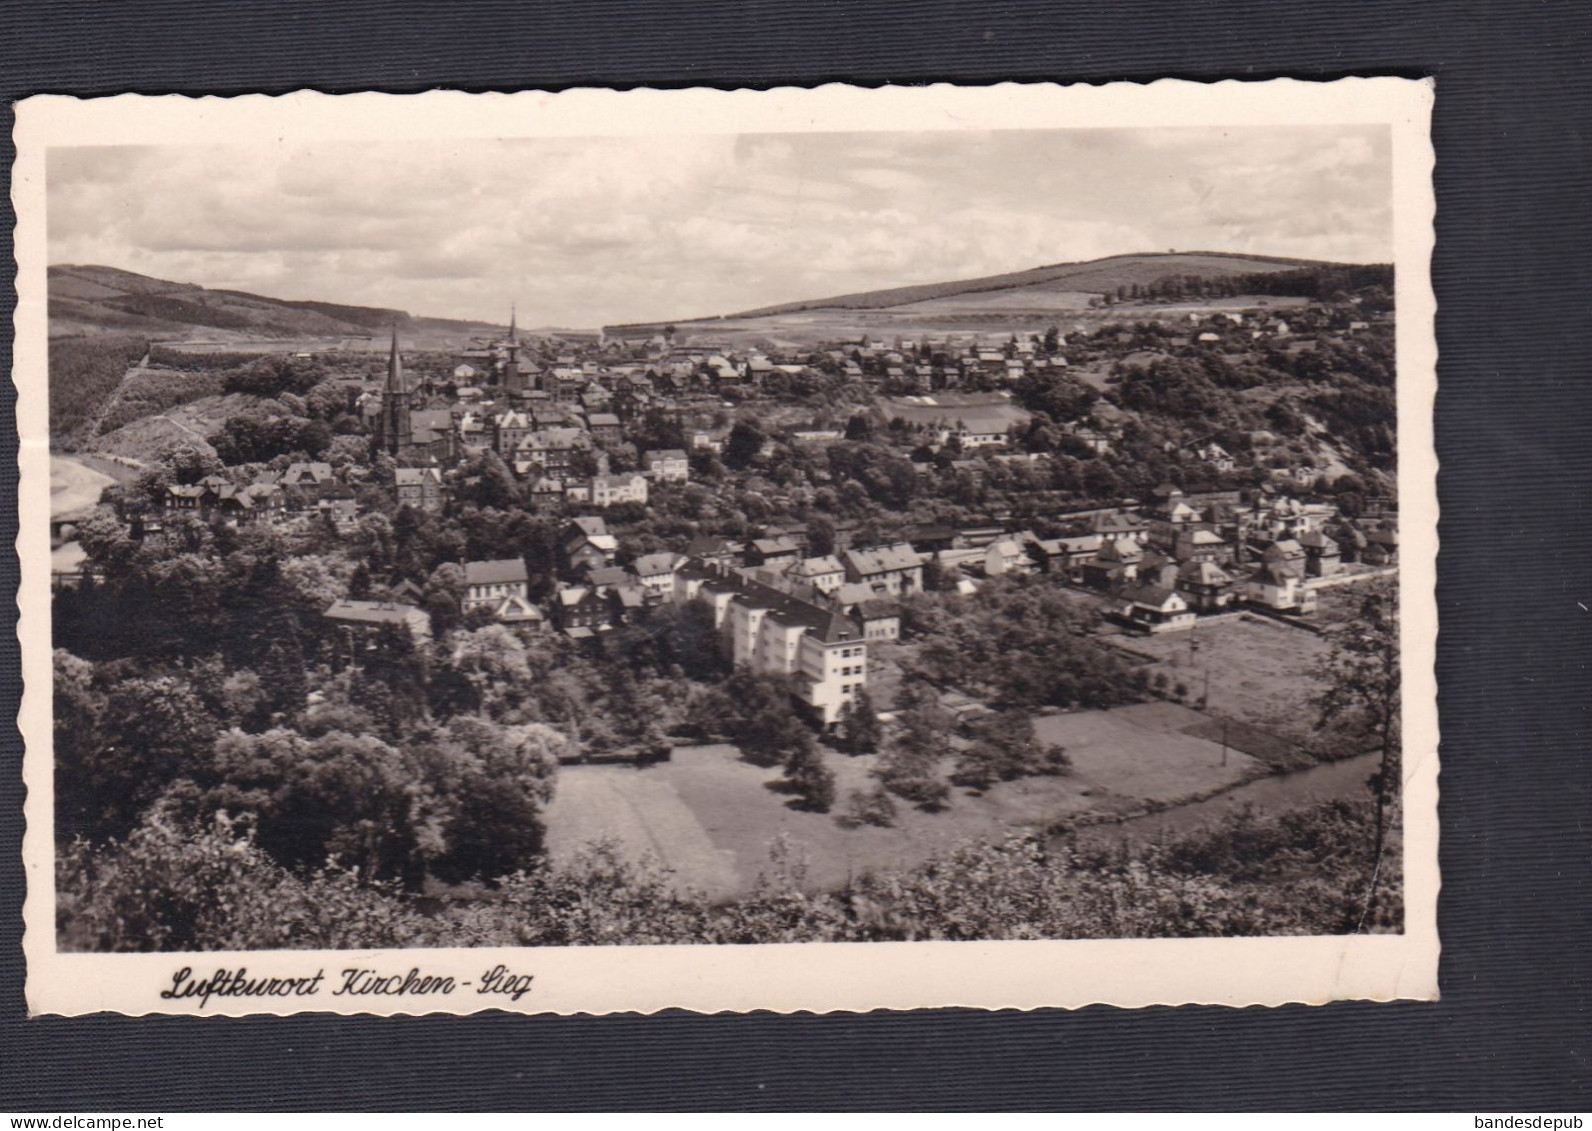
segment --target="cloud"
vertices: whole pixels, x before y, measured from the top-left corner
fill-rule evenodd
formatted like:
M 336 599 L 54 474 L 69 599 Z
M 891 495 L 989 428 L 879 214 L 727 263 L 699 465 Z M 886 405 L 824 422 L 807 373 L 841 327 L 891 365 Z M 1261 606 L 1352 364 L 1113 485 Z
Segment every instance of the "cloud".
M 828 294 L 994 273 L 1118 253 L 1180 247 L 1353 260 L 1388 259 L 1391 235 L 1389 147 L 1386 131 L 1357 127 L 1305 129 L 1093 130 L 465 140 L 439 145 L 381 144 L 116 147 L 52 151 L 48 164 L 50 254 L 53 262 L 99 262 L 183 281 L 459 317 L 498 317 L 516 299 L 528 324 L 582 325 L 717 313 Z

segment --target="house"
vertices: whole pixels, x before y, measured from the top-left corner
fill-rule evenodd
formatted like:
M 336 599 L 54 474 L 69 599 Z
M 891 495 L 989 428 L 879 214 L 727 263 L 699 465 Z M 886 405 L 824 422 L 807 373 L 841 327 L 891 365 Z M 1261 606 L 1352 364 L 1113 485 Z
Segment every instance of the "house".
M 533 420 L 525 413 L 514 409 L 493 415 L 491 420 L 492 440 L 492 447 L 500 456 L 509 457 L 517 451 L 524 439 L 533 429 Z
M 1210 561 L 1191 561 L 1183 564 L 1177 571 L 1176 587 L 1185 597 L 1189 606 L 1197 612 L 1215 612 L 1224 609 L 1232 602 L 1234 579 L 1219 566 Z
M 845 580 L 845 569 L 840 560 L 832 554 L 802 559 L 791 564 L 785 575 L 793 582 L 810 585 L 819 592 L 827 594 L 835 592 Z
M 1337 573 L 1341 564 L 1341 552 L 1338 543 L 1318 529 L 1302 533 L 1297 540 L 1299 545 L 1303 548 L 1306 556 L 1306 575 L 1310 577 L 1326 577 Z
M 1261 562 L 1284 565 L 1299 572 L 1302 577 L 1305 573 L 1308 556 L 1302 544 L 1293 538 L 1278 540 L 1268 547 L 1261 556 Z
M 554 603 L 554 612 L 559 629 L 569 637 L 579 639 L 588 638 L 611 629 L 616 621 L 614 605 L 609 595 L 585 586 L 559 586 Z
M 309 492 L 318 491 L 318 488 L 336 483 L 336 477 L 329 463 L 321 462 L 292 462 L 277 481 L 282 487 L 294 487 Z
M 594 476 L 590 482 L 590 500 L 593 506 L 604 507 L 626 503 L 646 504 L 648 497 L 647 479 L 639 473 L 620 473 Z
M 1398 556 L 1398 535 L 1396 531 L 1388 529 L 1375 529 L 1364 531 L 1366 545 L 1360 556 L 1363 563 L 1373 566 L 1384 566 L 1396 564 Z
M 526 599 L 528 591 L 528 574 L 524 560 L 520 558 L 467 562 L 464 567 L 465 590 L 462 600 L 462 611 L 468 613 L 483 606 L 500 604 L 503 598 L 512 596 Z
M 322 615 L 326 620 L 356 636 L 364 638 L 366 648 L 372 645 L 376 634 L 386 627 L 407 631 L 417 644 L 430 639 L 431 628 L 429 615 L 418 607 L 391 601 L 345 599 L 334 602 Z
M 622 438 L 622 425 L 618 416 L 609 412 L 596 412 L 591 414 L 588 420 L 588 429 L 594 439 L 602 443 L 616 443 Z
M 862 601 L 853 608 L 850 614 L 853 620 L 862 627 L 864 639 L 870 643 L 897 640 L 900 634 L 900 607 L 895 602 L 876 598 Z
M 443 507 L 444 490 L 440 471 L 434 467 L 419 468 L 399 468 L 395 470 L 395 488 L 398 504 L 434 513 Z
M 685 553 L 689 558 L 708 563 L 728 566 L 740 564 L 747 550 L 745 544 L 735 540 L 713 535 L 699 535 L 692 538 L 687 544 Z
M 1139 567 L 1145 555 L 1138 542 L 1130 537 L 1120 537 L 1105 541 L 1092 559 L 1083 563 L 1080 568 L 1081 584 L 1101 590 L 1110 591 L 1137 580 Z
M 565 488 L 562 480 L 546 476 L 537 476 L 529 489 L 529 497 L 532 504 L 539 508 L 555 506 L 563 502 L 565 495 Z M 516 464 L 516 471 L 523 473 L 529 472 L 533 465 L 527 464 Z
M 1027 552 L 1024 545 L 1013 539 L 1002 539 L 991 543 L 985 548 L 983 562 L 984 573 L 988 578 L 1006 575 L 1021 576 L 1033 572 L 1037 564 Z
M 1174 528 L 1176 532 L 1171 543 L 1171 555 L 1180 562 L 1209 562 L 1222 563 L 1232 560 L 1232 546 L 1225 537 L 1211 529 L 1192 529 L 1183 526 Z
M 1156 633 L 1186 629 L 1194 627 L 1196 617 L 1184 597 L 1174 589 L 1155 584 L 1139 584 L 1128 587 L 1122 594 L 1124 604 L 1118 613 L 1120 617 L 1141 631 Z
M 1314 590 L 1305 589 L 1302 571 L 1279 561 L 1264 562 L 1245 584 L 1244 595 L 1252 604 L 1277 611 L 1295 613 L 1312 613 L 1316 605 L 1316 595 Z
M 1088 534 L 1041 541 L 1038 545 L 1046 560 L 1047 568 L 1052 572 L 1060 573 L 1075 581 L 1082 580 L 1081 568 L 1085 563 L 1093 560 L 1104 543 L 1103 537 L 1098 534 Z
M 938 551 L 952 548 L 955 544 L 958 532 L 951 526 L 940 524 L 920 524 L 910 528 L 906 533 L 906 537 L 913 549 L 925 554 L 931 554 Z
M 685 562 L 681 555 L 666 551 L 641 556 L 632 564 L 632 571 L 643 592 L 652 600 L 663 600 L 673 595 L 675 571 Z
M 846 550 L 843 557 L 847 581 L 868 585 L 877 594 L 887 593 L 894 597 L 922 590 L 922 556 L 906 542 L 865 550 Z
M 207 489 L 197 485 L 172 485 L 167 487 L 164 502 L 165 509 L 198 512 Z
M 488 611 L 495 622 L 523 630 L 540 631 L 546 627 L 546 618 L 541 609 L 524 596 L 508 595 L 487 606 Z
M 643 459 L 644 473 L 657 482 L 685 482 L 689 480 L 690 472 L 689 459 L 682 449 L 666 449 L 648 452 Z
M 525 433 L 513 450 L 515 459 L 538 464 L 550 475 L 563 476 L 573 471 L 577 454 L 591 450 L 590 434 L 581 429 L 570 427 L 537 428 Z
M 775 565 L 794 565 L 801 558 L 801 547 L 795 539 L 790 537 L 766 537 L 753 540 L 749 545 L 747 552 L 747 564 L 754 566 Z
M 612 564 L 618 547 L 616 538 L 607 531 L 605 522 L 597 516 L 582 516 L 571 520 L 560 541 L 561 555 L 569 572 L 580 573 Z

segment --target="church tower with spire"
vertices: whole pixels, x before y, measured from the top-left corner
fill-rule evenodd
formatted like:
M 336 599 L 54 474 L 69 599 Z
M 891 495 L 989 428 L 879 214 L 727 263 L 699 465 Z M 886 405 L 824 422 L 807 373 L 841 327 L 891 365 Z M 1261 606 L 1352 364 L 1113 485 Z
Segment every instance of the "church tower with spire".
M 409 451 L 413 441 L 410 396 L 403 377 L 401 356 L 399 350 L 396 323 L 393 327 L 387 378 L 382 391 L 377 442 L 379 448 L 396 457 L 401 457 Z
M 519 368 L 519 345 L 517 333 L 517 308 L 511 304 L 511 320 L 508 336 L 505 365 L 503 373 L 503 385 L 506 392 L 512 396 L 522 394 L 525 390 L 525 384 Z

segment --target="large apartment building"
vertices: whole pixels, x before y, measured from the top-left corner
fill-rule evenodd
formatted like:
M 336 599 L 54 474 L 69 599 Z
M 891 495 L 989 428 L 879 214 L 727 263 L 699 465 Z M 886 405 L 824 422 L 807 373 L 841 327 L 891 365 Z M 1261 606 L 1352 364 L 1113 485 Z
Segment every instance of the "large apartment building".
M 824 726 L 832 725 L 867 680 L 867 644 L 863 628 L 837 609 L 827 608 L 765 584 L 731 568 L 692 561 L 675 575 L 676 600 L 700 597 L 711 607 L 734 664 L 762 672 L 791 675 L 797 700 Z

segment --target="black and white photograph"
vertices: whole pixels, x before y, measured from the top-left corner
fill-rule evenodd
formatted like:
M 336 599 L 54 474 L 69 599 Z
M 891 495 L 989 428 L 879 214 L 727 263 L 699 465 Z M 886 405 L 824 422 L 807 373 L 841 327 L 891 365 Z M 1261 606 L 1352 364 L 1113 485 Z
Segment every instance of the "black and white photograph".
M 47 385 L 48 609 L 30 613 L 49 663 L 46 732 L 28 731 L 30 766 L 43 746 L 49 789 L 30 788 L 30 847 L 48 855 L 49 919 L 30 918 L 29 945 L 63 956 L 151 955 L 146 996 L 246 1009 L 544 1008 L 534 978 L 552 954 L 726 953 L 766 945 L 1293 939 L 1392 954 L 1417 920 L 1426 947 L 1435 877 L 1411 897 L 1408 860 L 1433 869 L 1435 747 L 1427 670 L 1411 703 L 1410 639 L 1428 652 L 1432 529 L 1429 453 L 1400 450 L 1430 427 L 1429 374 L 1400 371 L 1428 335 L 1423 258 L 1400 254 L 1397 123 L 1353 117 L 968 124 L 775 128 L 756 115 L 710 129 L 603 126 L 417 138 L 212 128 L 208 132 L 40 146 L 39 358 Z M 329 961 L 311 988 L 295 952 L 379 952 L 391 961 Z M 256 984 L 243 959 L 268 953 L 285 973 Z M 491 953 L 432 972 L 425 954 Z M 45 514 L 24 510 L 25 536 L 42 548 Z

